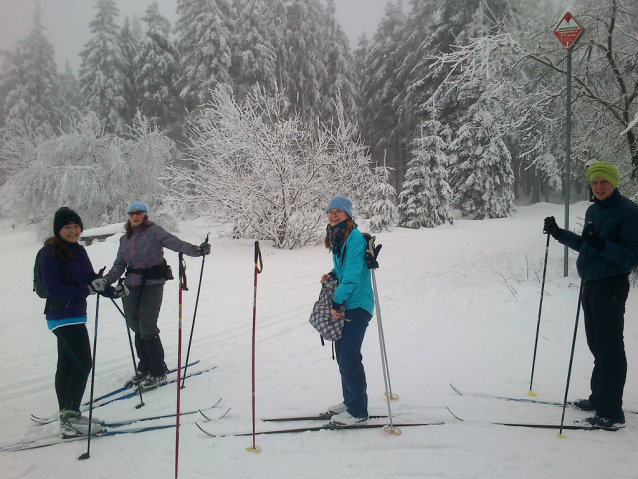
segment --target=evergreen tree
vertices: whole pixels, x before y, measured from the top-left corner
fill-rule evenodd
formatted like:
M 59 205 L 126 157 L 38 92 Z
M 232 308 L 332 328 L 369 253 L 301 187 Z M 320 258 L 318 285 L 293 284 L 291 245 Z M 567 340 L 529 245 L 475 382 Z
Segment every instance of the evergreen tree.
M 229 72 L 232 61 L 231 49 L 232 35 L 232 26 L 230 22 L 232 15 L 232 9 L 229 0 L 178 0 L 177 11 L 180 16 L 176 24 L 175 31 L 177 35 L 177 48 L 181 55 L 180 62 L 182 68 L 180 80 L 180 96 L 190 111 L 208 102 L 211 98 L 211 91 L 219 85 L 227 85 L 232 87 L 232 80 Z
M 126 61 L 126 66 L 124 73 L 126 77 L 125 90 L 125 98 L 127 105 L 124 115 L 125 123 L 130 124 L 134 116 L 138 106 L 138 93 L 136 87 L 136 79 L 139 75 L 135 58 L 139 49 L 139 44 L 134 35 L 131 29 L 128 17 L 126 15 L 120 35 L 121 48 Z
M 170 40 L 171 27 L 169 21 L 160 14 L 158 5 L 155 0 L 146 10 L 146 15 L 141 19 L 147 24 L 146 33 L 140 44 L 138 53 L 134 60 L 138 74 L 136 80 L 136 85 L 140 110 L 144 116 L 163 129 L 168 127 L 178 119 L 179 99 L 179 93 L 176 87 L 179 71 L 178 55 Z
M 396 52 L 401 41 L 404 18 L 402 11 L 402 2 L 398 0 L 396 4 L 390 2 L 386 7 L 385 16 L 381 21 L 374 35 L 364 62 L 364 68 L 360 75 L 362 79 L 362 133 L 365 141 L 371 148 L 372 155 L 375 160 L 380 161 L 387 158 L 388 165 L 395 169 L 394 185 L 400 182 L 404 172 L 404 153 L 401 149 L 400 140 L 402 133 L 398 127 L 399 123 L 396 109 L 393 104 L 394 99 L 403 88 L 396 80 L 396 72 L 401 60 L 397 57 Z
M 450 206 L 454 197 L 448 181 L 447 168 L 449 161 L 446 151 L 450 141 L 451 132 L 437 120 L 431 120 L 423 123 L 421 127 L 421 135 L 414 140 L 412 154 L 414 158 L 409 162 L 402 191 L 399 196 L 400 202 L 398 209 L 401 217 L 400 225 L 410 228 L 429 227 L 434 227 L 446 222 L 453 223 L 453 217 Z
M 131 32 L 134 39 L 137 43 L 140 43 L 144 38 L 144 33 L 140 24 L 137 14 L 134 14 L 131 24 Z
M 396 198 L 396 189 L 389 183 L 390 171 L 384 161 L 383 166 L 378 166 L 374 168 L 375 181 L 372 190 L 373 202 L 370 211 L 371 216 L 370 223 L 370 231 L 376 233 L 390 229 L 395 226 L 398 220 L 398 211 L 394 201 Z
M 326 122 L 334 121 L 336 114 L 335 102 L 339 101 L 343 104 L 346 120 L 358 124 L 359 113 L 357 103 L 358 93 L 354 70 L 354 59 L 352 55 L 347 37 L 335 18 L 336 8 L 334 0 L 328 0 L 324 24 L 321 31 L 321 36 L 323 40 L 323 60 L 326 70 L 326 78 L 323 83 L 321 91 L 323 99 L 322 109 L 322 119 Z
M 289 5 L 287 13 L 287 29 L 286 34 L 287 56 L 286 62 L 289 67 L 287 71 L 288 81 L 285 85 L 286 92 L 291 103 L 302 115 L 305 119 L 313 121 L 321 116 L 322 106 L 322 87 L 327 78 L 327 71 L 323 59 L 323 41 L 321 37 L 320 27 L 323 23 L 323 9 L 318 0 L 299 0 Z
M 128 82 L 127 73 L 129 67 L 126 54 L 122 49 L 119 30 L 114 20 L 120 15 L 114 0 L 97 0 L 96 6 L 97 12 L 96 16 L 90 23 L 90 30 L 93 35 L 80 54 L 81 64 L 79 75 L 80 86 L 85 106 L 95 112 L 106 131 L 120 133 L 124 131 L 128 109 L 127 98 L 130 86 Z
M 85 113 L 80 92 L 79 83 L 67 60 L 65 67 L 65 71 L 59 75 L 60 95 L 63 115 L 63 121 L 62 125 L 64 131 L 69 131 L 72 123 L 75 118 L 81 118 Z
M 512 188 L 514 183 L 514 176 L 511 166 L 511 155 L 502 139 L 496 134 L 495 121 L 490 113 L 481 109 L 477 104 L 472 107 L 462 126 L 458 130 L 449 148 L 454 158 L 451 177 L 451 182 L 454 193 L 454 204 L 464 216 L 473 215 L 475 219 L 496 218 L 506 217 L 514 209 Z
M 17 122 L 27 133 L 49 134 L 56 130 L 60 125 L 62 117 L 60 105 L 58 76 L 56 66 L 54 62 L 54 48 L 44 34 L 45 28 L 41 22 L 41 13 L 39 3 L 36 3 L 36 8 L 33 16 L 34 26 L 27 38 L 19 42 L 14 52 L 9 57 L 0 79 L 0 91 L 4 92 L 2 108 L 5 122 Z
M 247 1 L 235 0 L 234 9 L 236 16 L 232 58 L 233 58 L 231 74 L 234 81 L 236 97 L 241 101 L 249 91 L 258 85 L 269 95 L 273 95 L 279 87 L 281 70 L 280 56 L 283 51 L 283 28 L 285 24 L 285 6 L 281 0 L 253 0 Z

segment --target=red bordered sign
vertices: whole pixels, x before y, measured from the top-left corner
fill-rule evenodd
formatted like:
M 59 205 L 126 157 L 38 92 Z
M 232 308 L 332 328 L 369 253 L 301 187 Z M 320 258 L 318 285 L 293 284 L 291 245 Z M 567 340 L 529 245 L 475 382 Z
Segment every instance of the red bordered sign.
M 554 30 L 554 33 L 563 46 L 568 49 L 571 48 L 583 31 L 582 27 L 576 19 L 570 12 L 566 12 L 562 19 L 559 22 Z

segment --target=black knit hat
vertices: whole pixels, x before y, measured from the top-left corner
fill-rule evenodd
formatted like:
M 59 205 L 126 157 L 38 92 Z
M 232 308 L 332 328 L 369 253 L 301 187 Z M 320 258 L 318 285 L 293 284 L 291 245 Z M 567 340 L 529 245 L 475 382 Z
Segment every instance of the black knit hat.
M 83 230 L 83 225 L 80 216 L 76 212 L 71 209 L 67 207 L 62 207 L 56 211 L 54 218 L 54 223 L 53 227 L 54 235 L 58 236 L 61 229 L 65 226 L 69 224 L 76 224 L 80 226 L 81 230 Z

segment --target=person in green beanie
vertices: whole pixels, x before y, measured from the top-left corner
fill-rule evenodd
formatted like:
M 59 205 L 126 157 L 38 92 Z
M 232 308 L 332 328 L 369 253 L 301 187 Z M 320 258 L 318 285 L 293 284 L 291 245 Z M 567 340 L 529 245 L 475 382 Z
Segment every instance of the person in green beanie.
M 590 380 L 591 393 L 588 399 L 575 400 L 574 406 L 585 411 L 595 411 L 595 415 L 586 419 L 584 423 L 593 426 L 623 426 L 625 422 L 622 403 L 627 367 L 623 336 L 625 305 L 629 290 L 628 274 L 638 263 L 638 206 L 620 194 L 617 188 L 619 180 L 618 168 L 608 162 L 594 161 L 585 172 L 594 197 L 593 204 L 586 210 L 584 227 L 581 235 L 559 228 L 554 217 L 545 217 L 543 233 L 550 234 L 559 242 L 579 252 L 576 269 L 583 280 L 582 302 L 587 342 L 594 359 L 594 366 Z

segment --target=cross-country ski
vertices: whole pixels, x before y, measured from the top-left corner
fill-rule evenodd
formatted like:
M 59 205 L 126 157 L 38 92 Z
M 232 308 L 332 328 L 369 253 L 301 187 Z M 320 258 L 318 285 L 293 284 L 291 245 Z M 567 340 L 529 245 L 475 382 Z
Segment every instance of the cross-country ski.
M 337 426 L 330 423 L 317 426 L 311 426 L 292 428 L 257 431 L 257 435 L 288 434 L 320 431 L 327 430 L 335 431 L 340 430 L 352 430 L 377 429 L 385 427 L 389 425 L 384 423 L 376 424 L 370 424 L 370 423 L 345 426 Z M 197 427 L 208 436 L 215 437 L 244 436 L 250 436 L 253 432 L 229 433 L 215 433 L 211 431 L 209 426 L 196 422 Z M 422 427 L 436 425 L 441 425 L 446 424 L 442 421 L 418 423 L 402 423 L 394 424 L 394 427 Z
M 476 422 L 501 426 L 541 429 L 553 429 L 576 430 L 588 430 L 592 431 L 595 430 L 616 431 L 622 428 L 615 426 L 606 427 L 602 426 L 595 426 L 579 423 L 559 425 L 561 424 L 524 423 L 501 422 L 489 421 L 484 421 L 468 420 L 460 417 L 448 408 L 449 413 L 460 421 Z
M 555 406 L 562 407 L 564 402 L 552 401 L 547 401 L 528 398 L 510 397 L 495 395 L 487 393 L 471 392 L 465 392 L 450 384 L 450 387 L 458 394 L 462 396 L 469 396 L 490 398 L 508 401 Z M 624 413 L 634 414 L 638 414 L 638 411 L 624 409 Z M 567 406 L 579 409 L 578 407 L 575 407 L 573 401 L 567 401 Z

